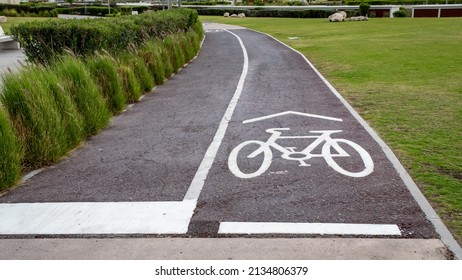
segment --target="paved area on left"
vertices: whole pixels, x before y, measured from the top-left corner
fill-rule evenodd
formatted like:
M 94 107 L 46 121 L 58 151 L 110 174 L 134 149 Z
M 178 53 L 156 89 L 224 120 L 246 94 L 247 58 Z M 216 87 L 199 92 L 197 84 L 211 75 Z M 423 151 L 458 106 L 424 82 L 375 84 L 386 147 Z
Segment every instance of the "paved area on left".
M 6 72 L 8 72 L 8 68 L 14 71 L 21 67 L 20 61 L 21 63 L 25 61 L 25 55 L 22 49 L 18 49 L 20 50 L 0 50 L 0 74 L 2 75 Z M 20 62 L 17 61 L 19 60 Z

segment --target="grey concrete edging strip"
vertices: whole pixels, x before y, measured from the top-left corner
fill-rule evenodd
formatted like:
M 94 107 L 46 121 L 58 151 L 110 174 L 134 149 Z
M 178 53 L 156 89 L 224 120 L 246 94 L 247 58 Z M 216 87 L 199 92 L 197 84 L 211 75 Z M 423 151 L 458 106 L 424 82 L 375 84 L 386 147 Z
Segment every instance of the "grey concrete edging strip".
M 263 32 L 253 30 L 254 31 L 266 35 L 302 56 L 304 59 L 313 70 L 323 81 L 331 91 L 343 104 L 379 145 L 382 149 L 389 160 L 390 160 L 402 179 L 413 197 L 419 205 L 426 216 L 433 225 L 440 236 L 441 240 L 454 254 L 455 258 L 462 260 L 462 249 L 450 232 L 441 220 L 438 215 L 427 200 L 390 148 L 344 98 L 340 94 L 333 86 L 316 68 L 307 57 L 297 50 L 291 47 L 272 36 Z
M 8 259 L 13 260 L 26 259 L 30 260 L 47 259 L 67 260 L 72 259 L 98 260 L 102 259 L 109 260 L 123 259 L 128 260 L 192 260 L 227 260 L 231 259 L 250 260 L 278 259 L 285 260 L 369 260 L 373 259 L 390 260 L 445 260 L 448 256 L 448 252 L 443 243 L 437 239 L 368 239 L 346 238 L 122 238 L 100 239 L 0 239 L 0 259 Z

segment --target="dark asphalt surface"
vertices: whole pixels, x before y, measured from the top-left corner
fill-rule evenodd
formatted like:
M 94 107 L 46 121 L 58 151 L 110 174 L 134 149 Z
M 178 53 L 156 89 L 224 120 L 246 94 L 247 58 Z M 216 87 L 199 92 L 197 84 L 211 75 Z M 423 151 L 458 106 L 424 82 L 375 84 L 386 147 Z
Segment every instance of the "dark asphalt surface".
M 233 30 L 243 41 L 249 56 L 249 70 L 242 94 L 201 194 L 188 233 L 213 236 L 217 234 L 219 222 L 272 222 L 397 224 L 406 238 L 433 238 L 437 236 L 434 229 L 410 194 L 400 177 L 379 146 L 299 55 L 267 36 L 248 30 Z M 0 203 L 45 202 L 178 201 L 182 200 L 213 137 L 237 85 L 242 69 L 243 55 L 237 39 L 226 31 L 208 32 L 201 52 L 196 60 L 121 116 L 115 118 L 109 128 L 87 141 L 85 145 L 62 162 L 40 173 L 18 188 L 0 197 Z M 248 140 L 266 141 L 270 135 L 265 130 L 271 128 L 291 128 L 282 135 L 313 135 L 313 130 L 343 130 L 331 137 L 347 139 L 358 144 L 372 156 L 374 171 L 366 177 L 355 178 L 344 175 L 334 170 L 320 157 L 306 160 L 312 166 L 299 166 L 298 161 L 291 161 L 281 158 L 281 152 L 272 148 L 273 160 L 267 171 L 254 178 L 244 179 L 236 177 L 228 168 L 228 157 L 235 147 Z M 246 124 L 242 121 L 286 111 L 294 111 L 342 119 L 342 122 L 295 115 L 286 115 Z M 245 158 L 242 152 L 237 163 L 248 171 L 258 169 L 262 161 L 261 154 L 254 159 Z M 294 147 L 297 152 L 306 147 L 313 139 L 287 139 L 278 141 L 283 147 Z M 349 158 L 339 158 L 338 162 L 352 171 L 357 172 L 364 168 L 358 156 Z M 321 146 L 312 152 L 321 153 Z M 347 152 L 355 152 L 344 147 Z

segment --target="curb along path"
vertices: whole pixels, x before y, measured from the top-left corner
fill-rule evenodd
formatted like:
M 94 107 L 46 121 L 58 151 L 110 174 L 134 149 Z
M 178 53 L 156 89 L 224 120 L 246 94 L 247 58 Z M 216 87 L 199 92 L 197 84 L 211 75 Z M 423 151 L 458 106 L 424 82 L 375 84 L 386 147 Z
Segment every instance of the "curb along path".
M 440 221 L 434 212 L 423 211 L 414 198 L 416 194 L 403 169 L 381 141 L 357 114 L 349 108 L 318 72 L 297 53 L 266 35 L 245 29 L 210 24 L 206 26 L 206 39 L 198 58 L 141 102 L 114 120 L 111 126 L 61 163 L 46 169 L 16 189 L 0 197 L 0 233 L 3 237 L 44 236 L 145 235 L 170 234 L 193 237 L 222 237 L 257 236 L 269 248 L 280 250 L 276 244 L 283 241 L 282 237 L 301 237 L 300 242 L 328 243 L 330 239 L 317 238 L 321 235 L 353 237 L 364 245 L 374 240 L 377 251 L 382 250 L 378 243 L 397 245 L 394 254 L 361 254 L 361 258 L 443 258 L 448 257 L 439 236 L 460 259 L 460 249 L 442 224 L 434 227 Z M 299 249 L 299 255 L 287 253 L 286 258 L 316 258 L 316 252 Z M 239 243 L 217 241 L 224 254 Z M 428 238 L 426 245 L 410 253 L 411 244 L 417 244 Z M 0 241 L 0 246 L 23 246 L 5 239 Z M 353 258 L 354 247 L 344 251 L 345 258 Z M 212 255 L 191 254 L 191 258 L 206 258 Z M 238 258 L 251 258 L 245 255 L 232 255 Z M 16 258 L 28 258 L 16 252 Z M 174 239 L 171 244 L 183 241 Z M 245 243 L 245 239 L 233 239 Z M 172 252 L 168 258 L 176 258 Z

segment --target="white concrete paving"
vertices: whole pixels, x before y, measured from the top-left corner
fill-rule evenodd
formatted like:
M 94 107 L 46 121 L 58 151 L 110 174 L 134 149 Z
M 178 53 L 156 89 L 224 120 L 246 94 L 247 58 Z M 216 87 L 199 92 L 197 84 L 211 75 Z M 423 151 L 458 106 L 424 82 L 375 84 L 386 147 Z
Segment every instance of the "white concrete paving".
M 18 49 L 20 50 L 0 50 L 0 75 L 2 75 L 10 69 L 15 72 L 21 66 L 20 62 L 24 62 L 25 60 L 25 55 L 22 49 Z

